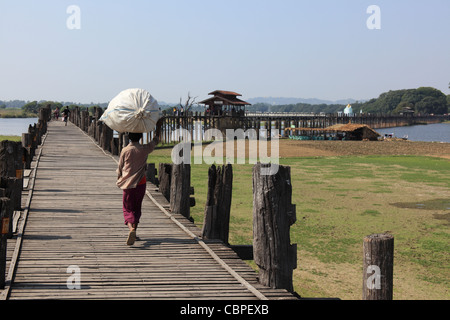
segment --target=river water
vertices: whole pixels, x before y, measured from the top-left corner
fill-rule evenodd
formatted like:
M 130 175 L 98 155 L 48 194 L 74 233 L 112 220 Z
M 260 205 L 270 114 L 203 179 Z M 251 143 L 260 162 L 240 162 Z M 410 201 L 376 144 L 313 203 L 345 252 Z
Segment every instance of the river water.
M 413 141 L 438 142 L 445 142 L 450 143 L 450 123 L 438 123 L 440 124 L 418 125 L 401 127 L 397 127 L 381 129 L 376 129 L 374 130 L 383 136 L 386 134 L 393 134 L 395 137 L 400 138 L 407 136 L 408 140 Z
M 383 136 L 386 134 L 393 134 L 395 137 L 400 138 L 407 136 L 409 141 L 424 141 L 445 142 L 450 143 L 450 123 L 438 123 L 440 124 L 420 125 L 379 129 L 375 130 Z M 0 118 L 0 135 L 20 136 L 24 133 L 28 132 L 28 126 L 38 122 L 38 118 L 12 118 L 4 119 Z
M 30 124 L 33 125 L 38 122 L 38 118 L 0 118 L 0 135 L 17 136 L 22 136 L 22 133 L 28 133 L 28 128 Z

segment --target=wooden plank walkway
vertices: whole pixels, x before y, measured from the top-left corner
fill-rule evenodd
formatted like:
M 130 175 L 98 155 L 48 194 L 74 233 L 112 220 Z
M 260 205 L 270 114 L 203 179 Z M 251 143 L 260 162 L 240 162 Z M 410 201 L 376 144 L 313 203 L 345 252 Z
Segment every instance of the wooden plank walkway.
M 70 124 L 66 127 L 62 122 L 51 122 L 36 164 L 37 168 L 30 179 L 31 190 L 25 190 L 23 198 L 24 208 L 16 237 L 8 242 L 8 268 L 7 287 L 1 294 L 3 299 L 203 299 L 296 299 L 293 295 L 284 290 L 269 289 L 258 284 L 255 272 L 230 249 L 218 241 L 203 242 L 199 237 L 201 232 L 196 226 L 180 215 L 172 215 L 164 209 L 169 205 L 156 190 L 155 185 L 148 184 L 143 206 L 143 214 L 138 231 L 139 240 L 132 246 L 125 245 L 128 229 L 123 223 L 122 210 L 122 191 L 115 186 L 117 158 L 104 153 L 90 138 L 74 125 Z M 71 266 L 79 267 L 80 274 L 80 289 L 69 289 L 67 282 L 72 275 Z

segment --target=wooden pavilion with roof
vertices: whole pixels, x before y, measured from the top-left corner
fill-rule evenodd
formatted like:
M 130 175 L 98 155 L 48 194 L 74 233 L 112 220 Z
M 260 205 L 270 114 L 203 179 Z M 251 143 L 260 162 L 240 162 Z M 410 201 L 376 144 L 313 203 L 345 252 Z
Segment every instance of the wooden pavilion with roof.
M 250 105 L 251 104 L 238 98 L 238 96 L 243 96 L 240 94 L 232 91 L 216 90 L 208 94 L 214 96 L 200 102 L 198 103 L 206 106 L 206 114 L 214 115 L 219 116 L 224 116 L 241 117 L 245 115 L 245 106 Z
M 308 138 L 314 137 L 321 136 L 325 139 L 330 138 L 333 140 L 355 140 L 359 141 L 364 140 L 377 141 L 380 134 L 368 126 L 364 124 L 356 124 L 349 123 L 345 124 L 337 124 L 324 128 L 316 128 L 312 127 L 306 128 L 285 128 L 285 135 L 291 135 L 300 134 L 300 136 L 310 137 Z

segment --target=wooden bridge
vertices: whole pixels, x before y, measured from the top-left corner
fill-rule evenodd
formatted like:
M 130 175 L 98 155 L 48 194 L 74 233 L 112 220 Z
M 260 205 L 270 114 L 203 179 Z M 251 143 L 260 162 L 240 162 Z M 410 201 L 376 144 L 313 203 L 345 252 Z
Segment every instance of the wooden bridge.
M 226 114 L 218 116 L 208 115 L 198 112 L 190 112 L 180 116 L 166 115 L 164 119 L 161 141 L 166 144 L 181 141 L 183 135 L 187 133 L 192 140 L 210 140 L 209 136 L 204 133 L 209 129 L 219 129 L 225 137 L 225 129 L 254 129 L 257 137 L 271 137 L 277 134 L 288 138 L 288 133 L 291 128 L 307 128 L 311 130 L 315 128 L 320 130 L 338 124 L 364 124 L 373 129 L 404 126 L 416 124 L 432 124 L 450 120 L 450 115 L 405 115 L 369 114 L 340 115 L 336 114 L 305 114 L 283 113 L 255 113 L 244 116 L 233 116 Z M 72 110 L 70 121 L 98 140 L 102 140 L 100 145 L 114 154 L 119 154 L 122 143 L 122 136 L 114 138 L 114 131 L 103 125 L 99 120 L 104 110 L 95 106 L 92 115 L 85 109 L 77 107 Z M 184 133 L 176 131 L 184 128 Z M 149 133 L 147 139 L 151 138 Z
M 14 237 L 8 240 L 5 289 L 1 291 L 2 299 L 203 299 L 297 299 L 294 295 L 283 289 L 273 289 L 259 284 L 256 273 L 229 248 L 219 241 L 200 239 L 201 231 L 185 217 L 168 212 L 168 203 L 150 182 L 147 186 L 147 194 L 143 204 L 143 214 L 138 232 L 139 240 L 132 246 L 125 245 L 128 229 L 123 223 L 122 210 L 122 192 L 115 184 L 118 157 L 104 152 L 91 137 L 70 122 L 66 127 L 63 122 L 52 121 L 48 123 L 48 131 L 37 151 L 30 170 L 26 170 L 22 195 L 22 211 L 16 216 Z

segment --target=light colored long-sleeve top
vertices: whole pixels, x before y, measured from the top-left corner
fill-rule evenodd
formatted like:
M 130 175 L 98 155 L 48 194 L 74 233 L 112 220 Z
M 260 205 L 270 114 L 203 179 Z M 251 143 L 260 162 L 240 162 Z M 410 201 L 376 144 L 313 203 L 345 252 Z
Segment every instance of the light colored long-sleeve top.
M 152 142 L 143 145 L 138 142 L 132 142 L 122 150 L 120 155 L 118 168 L 117 171 L 118 175 L 117 186 L 122 189 L 131 189 L 136 188 L 140 181 L 145 177 L 146 171 L 146 167 L 148 155 L 153 151 L 156 145 L 154 141 L 150 141 Z

